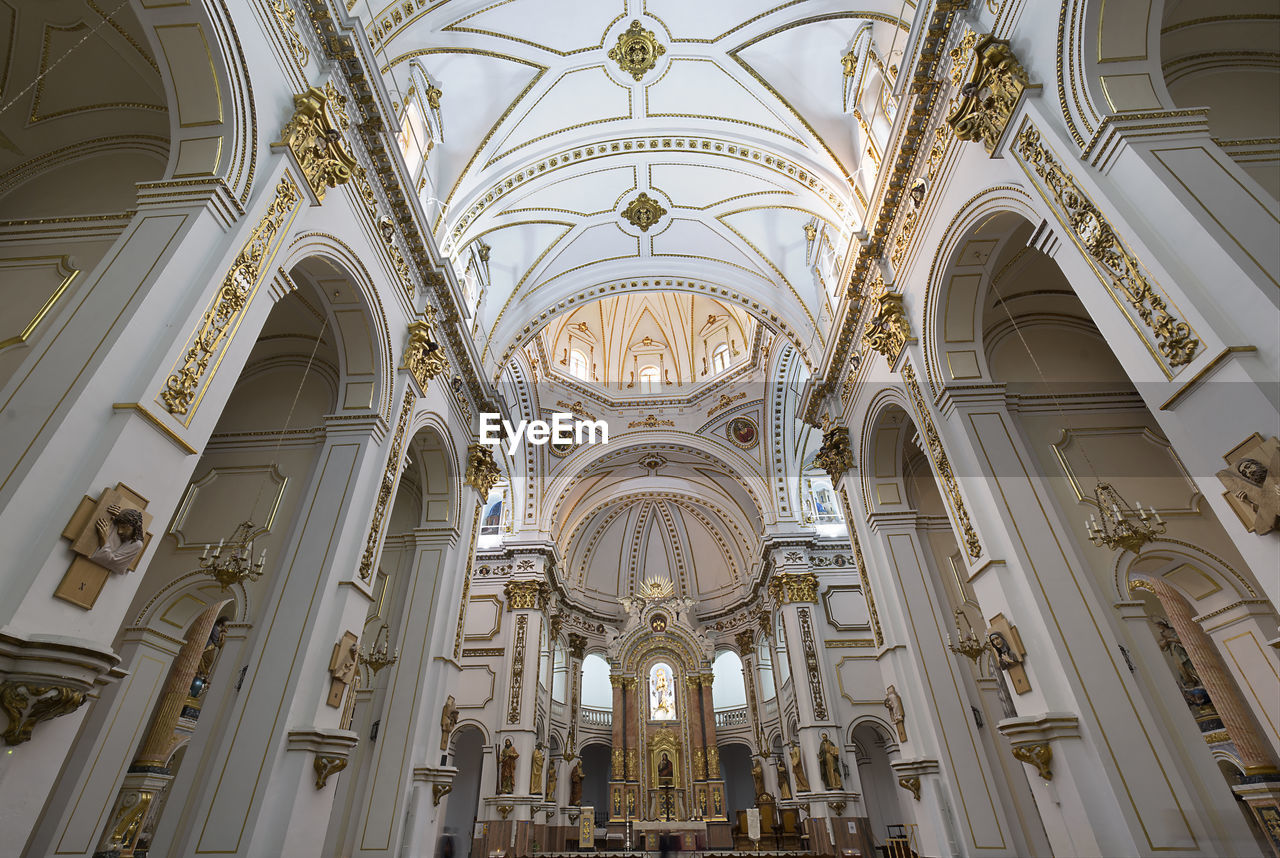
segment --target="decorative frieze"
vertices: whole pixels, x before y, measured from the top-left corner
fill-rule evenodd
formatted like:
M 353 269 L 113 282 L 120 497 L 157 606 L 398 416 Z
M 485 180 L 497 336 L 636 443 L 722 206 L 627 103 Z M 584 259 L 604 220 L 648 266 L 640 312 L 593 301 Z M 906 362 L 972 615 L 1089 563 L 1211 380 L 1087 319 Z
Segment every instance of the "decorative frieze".
M 298 186 L 287 175 L 277 183 L 274 198 L 261 219 L 253 229 L 223 281 L 216 296 L 189 339 L 190 345 L 180 367 L 167 378 L 159 397 L 168 412 L 178 416 L 188 415 L 197 404 L 210 363 L 223 351 L 242 318 L 242 313 L 253 297 L 285 232 L 291 216 L 301 199 Z
M 805 661 L 815 718 L 820 721 L 826 720 L 828 716 L 822 684 L 820 666 L 818 660 L 809 608 L 800 608 L 797 612 L 800 627 L 802 648 Z
M 864 332 L 863 342 L 866 347 L 883 355 L 891 365 L 897 360 L 906 344 L 911 339 L 910 324 L 905 312 L 902 295 L 898 293 L 885 292 L 879 296 L 877 307 L 868 320 Z
M 918 429 L 924 439 L 934 467 L 935 475 L 950 503 L 967 555 L 972 559 L 977 559 L 983 552 L 981 543 L 972 525 L 953 469 L 927 407 L 913 369 L 908 363 L 901 372 L 916 413 Z
M 404 439 L 416 396 L 411 389 L 406 391 L 384 470 L 365 547 L 359 566 L 359 576 L 362 581 L 369 582 L 372 576 L 382 531 L 382 526 L 387 512 L 390 507 L 397 479 L 401 471 Z
M 815 574 L 811 572 L 783 573 L 775 574 L 769 584 L 769 594 L 777 604 L 782 605 L 793 603 L 811 603 L 817 601 L 817 579 Z
M 294 155 L 299 167 L 319 202 L 323 202 L 327 189 L 349 182 L 358 163 L 347 149 L 341 132 L 332 116 L 326 93 L 321 88 L 311 87 L 305 92 L 294 96 L 294 114 L 282 130 L 281 138 L 275 145 L 286 147 Z
M 487 497 L 488 493 L 497 482 L 500 476 L 500 472 L 490 446 L 474 443 L 468 446 L 468 460 L 464 483 L 476 489 L 482 498 Z
M 525 668 L 528 622 L 528 614 L 521 614 L 517 616 L 514 638 L 513 658 L 510 681 L 510 692 L 507 715 L 507 724 L 519 724 L 521 717 L 521 700 Z
M 976 59 L 968 81 L 960 87 L 958 107 L 947 120 L 958 139 L 969 141 L 981 141 L 988 153 L 994 153 L 1029 82 L 1027 72 L 1015 57 L 1008 41 L 987 35 L 973 45 L 973 52 Z
M 1201 344 L 1189 323 L 1179 320 L 1166 300 L 1148 279 L 1140 262 L 1120 238 L 1111 224 L 1075 179 L 1057 160 L 1043 141 L 1039 131 L 1027 121 L 1011 147 L 1027 172 L 1041 181 L 1056 216 L 1075 242 L 1092 261 L 1096 270 L 1112 288 L 1113 296 L 1121 306 L 1128 304 L 1153 337 L 1165 371 L 1188 364 L 1193 360 Z

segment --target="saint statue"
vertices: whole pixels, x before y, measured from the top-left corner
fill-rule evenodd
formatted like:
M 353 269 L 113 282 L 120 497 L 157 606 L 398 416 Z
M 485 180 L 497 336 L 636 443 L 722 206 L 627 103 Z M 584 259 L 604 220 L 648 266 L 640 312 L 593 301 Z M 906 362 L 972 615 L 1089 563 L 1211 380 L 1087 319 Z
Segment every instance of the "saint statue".
M 198 698 L 207 690 L 210 675 L 218 654 L 225 643 L 226 625 L 229 620 L 225 617 L 218 617 L 211 629 L 206 645 L 202 651 L 190 689 L 190 696 Z
M 779 788 L 779 795 L 782 800 L 790 800 L 792 796 L 785 762 L 779 757 L 775 763 Z
M 996 631 L 988 633 L 988 640 L 997 657 L 998 666 L 1004 671 L 1019 664 L 1022 659 L 1013 651 L 1003 633 Z
M 583 779 L 583 775 L 580 758 L 575 761 L 573 766 L 570 771 L 570 788 L 569 805 L 577 807 L 581 805 Z
M 650 694 L 651 700 L 651 709 L 650 718 L 656 720 L 670 720 L 675 718 L 675 704 L 670 669 L 664 664 L 658 664 L 652 669 Z
M 803 764 L 800 747 L 794 740 L 789 746 L 789 753 L 792 771 L 795 781 L 797 792 L 810 792 L 811 790 Z
M 441 717 L 441 727 L 442 733 L 440 747 L 441 751 L 447 751 L 449 738 L 457 723 L 459 715 L 453 695 L 449 695 L 446 700 L 442 708 Z
M 92 562 L 106 568 L 115 573 L 125 573 L 144 548 L 144 518 L 138 509 L 125 509 L 113 504 L 107 508 L 108 515 L 98 518 L 94 525 L 100 546 L 88 559 Z
M 541 792 L 543 770 L 545 759 L 545 753 L 543 749 L 543 744 L 539 741 L 536 745 L 532 755 L 532 765 L 530 779 L 529 794 L 535 795 Z
M 1166 619 L 1158 619 L 1153 622 L 1158 630 L 1160 648 L 1173 657 L 1177 664 L 1180 684 L 1185 688 L 1201 687 L 1202 682 L 1194 665 L 1177 632 Z
M 755 789 L 755 793 L 757 804 L 766 793 L 766 791 L 762 764 L 759 758 L 755 758 L 752 763 L 751 771 Z
M 520 755 L 513 746 L 511 738 L 507 738 L 498 758 L 499 772 L 498 794 L 514 794 L 516 765 Z
M 544 800 L 548 802 L 555 802 L 558 783 L 558 765 L 553 758 L 550 762 L 544 794 Z
M 902 699 L 896 691 L 895 685 L 890 684 L 887 688 L 883 705 L 888 710 L 890 719 L 895 726 L 899 742 L 905 742 L 907 738 L 905 726 L 905 716 Z
M 818 751 L 818 756 L 821 776 L 825 789 L 833 791 L 843 789 L 840 767 L 840 762 L 836 746 L 830 740 L 827 733 L 823 733 L 821 742 Z

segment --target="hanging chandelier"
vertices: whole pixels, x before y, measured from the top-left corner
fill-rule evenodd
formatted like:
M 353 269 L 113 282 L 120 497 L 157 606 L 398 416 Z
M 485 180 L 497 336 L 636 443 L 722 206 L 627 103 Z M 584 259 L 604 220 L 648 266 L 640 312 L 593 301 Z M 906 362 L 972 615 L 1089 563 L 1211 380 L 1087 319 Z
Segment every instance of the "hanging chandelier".
M 1091 515 L 1086 527 L 1089 538 L 1094 545 L 1111 549 L 1119 548 L 1138 554 L 1143 546 L 1165 533 L 1168 527 L 1153 507 L 1144 509 L 1139 501 L 1135 510 L 1109 483 L 1099 481 L 1094 490 L 1094 496 L 1101 519 Z
M 367 652 L 363 651 L 359 652 L 359 659 L 376 675 L 380 670 L 393 664 L 398 660 L 398 650 L 392 652 L 389 648 L 389 627 L 384 623 L 376 635 L 372 644 Z
M 949 649 L 953 652 L 967 657 L 976 662 L 985 650 L 988 644 L 977 636 L 967 616 L 962 609 L 957 608 L 954 612 L 956 629 L 959 634 L 959 641 L 953 642 L 949 633 L 946 636 L 946 642 Z M 961 623 L 963 619 L 963 628 Z
M 214 578 L 224 590 L 228 590 L 233 584 L 257 581 L 263 573 L 266 553 L 264 548 L 255 564 L 252 559 L 253 547 L 252 534 L 256 526 L 250 521 L 245 521 L 238 526 L 229 541 L 220 540 L 216 549 L 207 543 L 200 559 L 200 570 Z

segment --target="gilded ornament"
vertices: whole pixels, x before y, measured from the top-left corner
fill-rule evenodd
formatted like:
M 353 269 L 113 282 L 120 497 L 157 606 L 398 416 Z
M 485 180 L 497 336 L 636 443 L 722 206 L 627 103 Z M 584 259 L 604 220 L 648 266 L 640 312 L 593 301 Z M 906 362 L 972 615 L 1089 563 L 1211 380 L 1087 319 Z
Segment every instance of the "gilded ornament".
M 898 778 L 898 783 L 901 788 L 908 791 L 912 794 L 915 801 L 921 801 L 921 789 L 922 785 L 920 776 L 904 776 Z
M 170 414 L 187 415 L 194 406 L 201 383 L 214 356 L 218 354 L 239 322 L 243 310 L 247 306 L 263 276 L 268 262 L 278 245 L 277 238 L 281 238 L 287 219 L 300 200 L 298 187 L 287 176 L 281 178 L 275 189 L 275 195 L 259 223 L 255 226 L 224 279 L 214 300 L 190 339 L 191 344 L 184 358 L 181 368 L 167 378 L 159 397 Z
M 1165 300 L 1147 278 L 1140 263 L 1119 237 L 1109 222 L 1070 174 L 1058 163 L 1033 126 L 1028 123 L 1014 141 L 1013 150 L 1020 160 L 1043 181 L 1055 204 L 1055 213 L 1077 243 L 1097 265 L 1112 287 L 1136 312 L 1141 320 L 1155 337 L 1157 349 L 1169 367 L 1178 367 L 1192 362 L 1201 344 L 1190 325 L 1174 316 Z
M 504 596 L 506 600 L 508 611 L 517 610 L 545 610 L 549 593 L 548 585 L 541 581 L 526 580 L 508 581 L 504 587 Z
M 6 681 L 0 684 L 0 706 L 8 720 L 8 728 L 1 734 L 6 744 L 11 746 L 18 745 L 30 740 L 34 727 L 40 723 L 75 711 L 86 699 L 85 692 L 59 685 L 41 685 L 20 681 Z
M 829 475 L 833 482 L 837 482 L 849 470 L 854 467 L 854 458 L 847 427 L 832 425 L 824 430 L 822 444 L 814 458 L 814 463 L 820 467 Z
M 658 202 L 642 192 L 622 211 L 621 216 L 644 233 L 668 212 Z
M 528 614 L 520 614 L 517 618 L 513 650 L 513 659 L 507 719 L 507 724 L 519 724 L 521 717 L 521 701 L 525 664 Z
M 580 660 L 584 658 L 587 641 L 586 637 L 580 634 L 574 633 L 568 634 L 569 653 L 571 658 Z
M 641 420 L 629 422 L 628 428 L 656 428 L 664 426 L 675 426 L 674 421 L 669 419 L 659 419 L 655 414 L 651 414 Z
M 359 566 L 359 578 L 367 583 L 372 577 L 378 546 L 382 531 L 382 524 L 392 499 L 397 478 L 401 471 L 403 443 L 412 411 L 415 397 L 411 390 L 407 390 L 404 399 L 384 471 L 365 548 Z
M 317 87 L 310 87 L 306 92 L 294 96 L 294 114 L 282 131 L 281 138 L 275 145 L 287 147 L 295 157 L 303 174 L 319 202 L 323 202 L 327 189 L 346 183 L 353 177 L 353 171 L 359 164 L 347 149 L 341 132 L 334 122 L 325 92 Z
M 313 767 L 316 774 L 315 787 L 319 791 L 325 787 L 329 778 L 346 768 L 348 761 L 347 756 L 322 754 L 316 753 L 313 762 Z
M 668 578 L 656 576 L 652 576 L 645 579 L 637 593 L 639 598 L 651 601 L 675 597 L 674 583 Z
M 611 758 L 612 764 L 612 776 L 614 780 L 623 780 L 625 777 L 625 759 L 624 750 L 620 748 L 616 748 L 612 750 Z
M 118 854 L 127 850 L 131 854 L 136 846 L 155 796 L 152 790 L 123 790 L 113 823 L 96 854 Z
M 972 47 L 976 62 L 967 81 L 960 89 L 959 105 L 947 121 L 959 139 L 969 141 L 981 141 L 989 153 L 993 153 L 1009 123 L 1021 97 L 1029 82 L 1026 71 L 1013 54 L 1009 42 L 986 35 Z
M 434 322 L 434 309 L 428 306 L 427 317 L 410 323 L 408 340 L 405 348 L 402 365 L 413 377 L 422 391 L 426 391 L 429 380 L 444 372 L 449 364 L 443 346 L 437 341 Z
M 619 35 L 617 43 L 608 53 L 609 59 L 615 61 L 623 72 L 631 74 L 635 81 L 639 81 L 646 72 L 654 68 L 658 58 L 667 52 L 664 46 L 658 43 L 652 31 L 643 29 L 638 20 L 633 20 L 628 29 Z
M 1015 758 L 1024 763 L 1034 766 L 1041 777 L 1047 781 L 1052 780 L 1051 764 L 1053 754 L 1049 743 L 1033 743 L 1024 745 L 1017 745 L 1012 748 L 1012 753 Z
M 769 584 L 769 593 L 777 604 L 782 605 L 793 603 L 809 603 L 817 601 L 817 579 L 815 574 L 811 572 L 781 573 L 774 575 Z
M 476 443 L 468 446 L 468 461 L 465 477 L 465 483 L 474 488 L 483 497 L 487 497 L 488 493 L 497 482 L 500 476 L 500 472 L 490 447 Z
M 305 66 L 309 58 L 309 51 L 295 29 L 296 13 L 285 0 L 268 0 L 271 9 L 282 29 L 288 46 L 295 59 L 300 66 Z M 331 81 L 325 88 L 332 86 Z
M 754 637 L 753 633 L 749 630 L 745 630 L 735 634 L 735 640 L 740 656 L 747 656 L 753 654 L 755 650 Z
M 378 229 L 383 241 L 384 247 L 400 280 L 402 286 L 409 295 L 411 301 L 413 290 L 409 265 L 404 255 L 395 241 L 395 224 L 389 217 L 383 216 L 377 220 Z
M 452 783 L 438 783 L 432 785 L 432 798 L 433 806 L 439 806 L 441 799 L 452 791 Z
M 902 294 L 885 292 L 879 296 L 877 308 L 868 320 L 863 339 L 866 347 L 882 354 L 891 364 L 897 360 L 911 336 L 909 321 L 905 313 Z
M 821 670 L 819 665 L 809 609 L 800 607 L 797 612 L 801 633 L 802 646 L 810 687 L 815 719 L 821 721 L 828 717 L 821 679 Z M 835 787 L 828 785 L 827 789 L 840 789 L 838 783 Z
M 973 560 L 983 555 L 981 543 L 971 523 L 957 481 L 935 425 L 925 403 L 913 369 L 909 364 L 904 366 L 901 373 L 917 414 L 919 426 L 934 465 L 935 473 L 951 503 L 967 554 Z

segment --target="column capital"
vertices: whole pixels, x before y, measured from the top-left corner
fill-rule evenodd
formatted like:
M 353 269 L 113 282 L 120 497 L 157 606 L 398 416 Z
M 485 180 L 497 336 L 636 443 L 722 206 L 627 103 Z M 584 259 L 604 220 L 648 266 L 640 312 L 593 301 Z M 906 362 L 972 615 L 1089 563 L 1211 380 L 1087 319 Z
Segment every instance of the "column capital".
M 506 583 L 503 591 L 506 602 L 506 611 L 521 610 L 545 610 L 550 592 L 550 587 L 545 581 L 537 580 L 513 580 Z
M 469 444 L 467 464 L 465 475 L 465 483 L 476 489 L 482 500 L 487 497 L 489 492 L 501 475 L 492 451 L 489 446 L 477 443 Z
M 583 635 L 571 632 L 568 636 L 569 652 L 571 658 L 578 659 L 583 659 L 585 655 L 585 648 L 587 644 L 587 638 Z
M 797 573 L 783 573 L 775 574 L 769 583 L 769 593 L 777 604 L 782 605 L 793 603 L 817 603 L 817 576 L 812 572 L 799 572 Z

